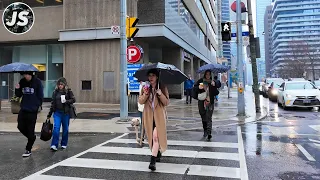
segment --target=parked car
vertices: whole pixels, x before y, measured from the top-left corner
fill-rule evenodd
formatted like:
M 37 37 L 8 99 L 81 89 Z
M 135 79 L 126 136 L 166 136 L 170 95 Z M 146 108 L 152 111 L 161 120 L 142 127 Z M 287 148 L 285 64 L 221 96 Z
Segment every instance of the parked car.
M 292 78 L 288 79 L 288 81 L 308 81 L 306 79 L 302 78 Z
M 315 86 L 319 89 L 320 89 L 320 80 L 315 80 L 317 81 L 314 81 Z
M 287 81 L 282 84 L 279 89 L 278 98 L 278 105 L 284 107 L 282 108 L 287 109 L 289 107 L 305 107 L 311 109 L 313 109 L 313 107 L 320 107 L 320 90 L 312 83 L 308 81 Z
M 267 78 L 267 80 L 266 78 L 262 87 L 262 95 L 267 98 L 268 96 L 268 91 L 271 84 L 271 83 L 276 81 L 277 83 L 281 82 L 280 85 L 283 84 L 281 83 L 285 81 L 281 78 Z
M 277 81 L 273 81 L 270 85 L 267 92 L 267 95 L 270 101 L 277 102 L 278 92 L 278 90 L 283 82 L 286 82 L 283 80 L 275 80 Z

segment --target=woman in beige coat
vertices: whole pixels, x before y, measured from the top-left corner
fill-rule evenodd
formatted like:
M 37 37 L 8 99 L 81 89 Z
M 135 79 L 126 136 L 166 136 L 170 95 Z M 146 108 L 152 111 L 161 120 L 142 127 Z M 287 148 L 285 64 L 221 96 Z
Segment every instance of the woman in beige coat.
M 169 103 L 169 96 L 167 88 L 161 85 L 159 86 L 159 70 L 153 69 L 148 72 L 148 78 L 151 86 L 145 85 L 143 88 L 142 93 L 139 97 L 139 104 L 145 104 L 143 114 L 143 121 L 146 133 L 148 140 L 149 146 L 152 151 L 151 159 L 149 167 L 152 171 L 156 170 L 156 161 L 158 162 L 160 161 L 161 153 L 165 152 L 167 148 L 167 141 L 166 118 L 166 107 Z

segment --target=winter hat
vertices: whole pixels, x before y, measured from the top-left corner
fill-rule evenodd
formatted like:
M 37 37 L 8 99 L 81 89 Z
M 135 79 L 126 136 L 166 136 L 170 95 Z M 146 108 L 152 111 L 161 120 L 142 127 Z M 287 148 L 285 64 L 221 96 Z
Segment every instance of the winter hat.
M 67 82 L 66 78 L 62 77 L 60 78 L 59 78 L 57 82 L 57 86 L 59 86 L 60 84 L 64 84 L 62 85 L 67 86 Z

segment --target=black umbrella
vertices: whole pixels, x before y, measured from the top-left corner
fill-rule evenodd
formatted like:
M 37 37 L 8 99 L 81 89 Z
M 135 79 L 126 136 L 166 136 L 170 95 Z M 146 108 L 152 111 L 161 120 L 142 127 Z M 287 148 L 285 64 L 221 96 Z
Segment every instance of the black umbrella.
M 135 72 L 134 77 L 138 79 L 140 81 L 148 81 L 148 77 L 147 73 L 152 69 L 156 69 L 159 70 L 159 76 L 160 82 L 164 83 L 165 84 L 180 84 L 189 78 L 186 75 L 173 65 L 161 63 L 157 62 L 159 63 L 147 64 L 145 65 Z
M 230 67 L 218 64 L 207 64 L 203 66 L 202 66 L 198 69 L 197 73 L 202 73 L 208 70 L 209 70 L 213 73 L 222 73 L 226 72 L 230 70 Z
M 13 73 L 30 72 L 38 72 L 39 70 L 31 64 L 29 64 L 16 62 L 14 63 L 8 64 L 0 67 L 0 73 Z

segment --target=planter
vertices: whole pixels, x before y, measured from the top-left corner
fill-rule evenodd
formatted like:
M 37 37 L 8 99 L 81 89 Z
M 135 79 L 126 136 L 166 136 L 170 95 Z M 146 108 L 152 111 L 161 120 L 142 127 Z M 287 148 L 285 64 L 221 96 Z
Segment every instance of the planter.
M 20 110 L 20 103 L 15 101 L 11 101 L 11 112 L 14 114 L 18 114 Z

